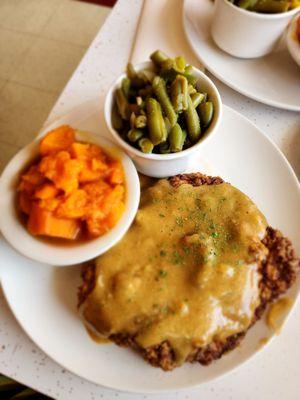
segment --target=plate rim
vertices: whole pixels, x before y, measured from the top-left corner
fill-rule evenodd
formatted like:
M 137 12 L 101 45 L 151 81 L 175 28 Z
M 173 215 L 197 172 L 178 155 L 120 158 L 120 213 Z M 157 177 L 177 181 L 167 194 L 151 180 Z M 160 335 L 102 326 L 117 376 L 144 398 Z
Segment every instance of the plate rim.
M 184 0 L 182 16 L 182 20 L 183 28 L 185 36 L 195 55 L 208 71 L 214 75 L 218 79 L 226 85 L 232 89 L 245 96 L 260 103 L 270 106 L 289 111 L 293 111 L 300 112 L 300 106 L 283 103 L 275 100 L 260 97 L 248 91 L 241 88 L 230 81 L 226 79 L 212 66 L 206 62 L 204 58 L 199 55 L 195 45 L 190 36 L 188 29 L 187 24 L 191 24 L 187 15 L 187 4 L 194 0 Z M 200 42 L 203 42 L 202 38 Z M 198 35 L 199 39 L 201 37 Z M 198 4 L 201 5 L 201 3 Z
M 262 353 L 267 346 L 276 338 L 276 334 L 271 335 L 267 345 L 254 351 L 250 356 L 238 364 L 233 366 L 223 373 L 215 377 L 206 379 L 199 383 L 195 383 L 188 385 L 181 385 L 177 387 L 156 389 L 154 388 L 145 390 L 133 388 L 128 388 L 126 389 L 99 382 L 80 374 L 61 361 L 57 361 L 52 355 L 33 339 L 32 334 L 24 326 L 17 313 L 13 302 L 8 294 L 8 290 L 4 279 L 0 276 L 1 283 L 5 299 L 18 323 L 27 336 L 52 360 L 78 377 L 79 377 L 102 387 L 112 390 L 117 390 L 124 393 L 149 394 L 153 394 L 181 392 L 185 390 L 198 388 L 205 384 L 219 380 L 233 373 L 239 368 L 244 366 L 254 358 L 258 353 Z M 240 113 L 228 106 L 224 105 L 224 113 L 231 113 L 241 119 L 255 128 L 276 151 L 284 162 L 298 190 L 298 195 L 300 200 L 300 184 L 294 171 L 285 156 L 276 144 L 254 123 Z M 294 303 L 284 319 L 284 324 L 288 321 L 293 314 L 296 306 L 299 301 L 300 290 L 297 291 Z M 82 104 L 86 106 L 91 106 L 92 111 L 95 111 L 91 103 L 98 102 L 96 99 Z M 58 120 L 65 118 L 71 113 L 80 108 L 80 105 L 68 113 L 57 119 Z

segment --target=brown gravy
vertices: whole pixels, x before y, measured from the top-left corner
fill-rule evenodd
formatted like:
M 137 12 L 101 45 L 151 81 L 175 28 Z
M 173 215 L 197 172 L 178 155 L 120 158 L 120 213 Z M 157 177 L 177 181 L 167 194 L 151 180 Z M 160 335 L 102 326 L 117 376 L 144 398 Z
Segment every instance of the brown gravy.
M 94 330 L 90 328 L 86 325 L 85 327 L 87 332 L 92 340 L 98 343 L 99 344 L 107 344 L 111 343 L 111 341 L 103 336 L 103 337 L 99 334 L 95 333 L 95 331 Z
M 291 307 L 293 303 L 291 299 L 287 297 L 283 297 L 278 300 L 269 306 L 266 316 L 266 322 L 269 328 L 273 330 L 275 333 L 279 334 L 282 326 L 282 321 L 285 314 Z
M 194 186 L 186 184 L 174 189 L 167 180 L 162 180 L 142 193 L 140 208 L 135 220 L 128 232 L 118 244 L 96 260 L 96 286 L 83 305 L 82 313 L 86 321 L 102 334 L 106 336 L 116 333 L 125 333 L 136 336 L 137 343 L 144 349 L 168 339 L 174 349 L 178 364 L 182 363 L 194 346 L 204 346 L 215 340 L 224 340 L 229 336 L 247 329 L 252 321 L 254 311 L 259 302 L 257 258 L 265 256 L 266 249 L 261 242 L 267 225 L 264 217 L 251 200 L 241 192 L 229 184 Z

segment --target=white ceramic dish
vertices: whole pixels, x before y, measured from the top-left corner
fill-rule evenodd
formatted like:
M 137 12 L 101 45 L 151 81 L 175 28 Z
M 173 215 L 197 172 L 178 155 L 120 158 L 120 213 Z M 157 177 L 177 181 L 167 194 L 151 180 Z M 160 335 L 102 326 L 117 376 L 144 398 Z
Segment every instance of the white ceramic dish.
M 261 58 L 244 60 L 233 57 L 221 50 L 214 42 L 210 34 L 210 30 L 212 19 L 214 6 L 212 0 L 185 0 L 183 12 L 183 23 L 186 35 L 189 42 L 195 53 L 208 70 L 213 73 L 216 77 L 235 90 L 257 101 L 273 106 L 289 110 L 300 111 L 300 78 L 299 69 L 290 56 L 285 43 L 281 43 L 275 51 L 268 55 Z
M 286 39 L 288 49 L 290 53 L 290 54 L 296 63 L 300 66 L 300 42 L 297 38 L 297 21 L 300 17 L 300 12 L 293 20 L 290 25 L 287 32 Z
M 212 36 L 216 44 L 223 50 L 236 57 L 245 58 L 254 58 L 263 56 L 269 53 L 275 49 L 289 22 L 300 9 L 294 9 L 286 12 L 274 14 L 259 13 L 248 11 L 236 6 L 227 0 L 215 0 L 215 6 L 211 29 Z
M 14 314 L 26 333 L 44 352 L 65 368 L 84 378 L 101 385 L 120 390 L 135 392 L 160 392 L 181 389 L 202 384 L 221 376 L 237 367 L 248 368 L 240 366 L 247 360 L 262 349 L 260 341 L 263 338 L 275 337 L 262 320 L 251 329 L 240 347 L 208 367 L 203 367 L 197 364 L 187 365 L 168 373 L 151 367 L 132 351 L 112 345 L 99 345 L 90 339 L 76 311 L 76 298 L 77 288 L 80 282 L 79 267 L 59 268 L 44 267 L 21 256 L 0 239 L 0 251 L 1 257 L 0 270 L 2 286 L 7 300 Z M 299 255 L 300 251 L 299 235 L 300 217 L 299 201 L 300 197 L 298 181 L 290 166 L 282 154 L 267 137 L 245 118 L 225 106 L 221 125 L 222 135 L 215 135 L 205 152 L 206 168 L 200 169 L 201 160 L 196 152 L 189 171 L 202 171 L 210 174 L 219 175 L 239 188 L 252 198 L 266 216 L 270 224 L 282 230 L 293 242 Z M 99 107 L 98 102 L 87 104 L 65 118 L 61 123 L 69 123 L 83 129 L 109 135 L 108 131 L 99 122 Z M 290 298 L 295 299 L 300 288 L 300 279 L 288 294 Z M 287 324 L 285 328 L 290 335 L 294 335 Z M 270 350 L 276 347 L 277 340 L 275 338 Z M 290 314 L 286 312 L 284 319 Z
M 181 152 L 168 154 L 146 154 L 136 149 L 121 138 L 119 134 L 112 126 L 111 118 L 114 101 L 114 93 L 116 88 L 119 87 L 126 74 L 124 73 L 113 83 L 106 96 L 104 108 L 104 113 L 107 126 L 114 139 L 132 159 L 140 172 L 146 175 L 158 178 L 173 175 L 180 173 L 186 169 L 188 165 L 190 156 L 196 152 L 203 155 L 203 149 L 217 131 L 220 124 L 222 113 L 222 102 L 218 90 L 212 81 L 202 72 L 198 68 L 193 68 L 193 73 L 198 79 L 202 90 L 208 93 L 210 99 L 214 105 L 214 113 L 212 122 L 199 141 L 191 147 Z M 135 65 L 135 69 L 139 71 L 147 68 L 152 69 L 152 62 L 146 62 Z
M 77 242 L 63 246 L 51 241 L 43 241 L 31 235 L 21 222 L 17 214 L 15 205 L 16 191 L 20 176 L 20 172 L 37 157 L 39 148 L 39 139 L 37 139 L 25 147 L 15 155 L 6 167 L 2 174 L 0 181 L 0 207 L 2 211 L 0 222 L 0 230 L 8 242 L 17 250 L 24 255 L 34 260 L 42 263 L 60 266 L 76 264 L 93 258 L 103 253 L 119 241 L 129 227 L 135 216 L 138 207 L 140 191 L 139 179 L 135 168 L 129 157 L 113 143 L 107 139 L 91 133 L 90 132 L 76 132 L 76 140 L 92 143 L 99 145 L 110 155 L 114 158 L 119 159 L 122 163 L 124 170 L 126 182 L 126 207 L 123 215 L 116 225 L 107 233 L 97 238 L 84 242 Z M 59 123 L 54 123 L 41 133 L 40 137 L 60 124 Z

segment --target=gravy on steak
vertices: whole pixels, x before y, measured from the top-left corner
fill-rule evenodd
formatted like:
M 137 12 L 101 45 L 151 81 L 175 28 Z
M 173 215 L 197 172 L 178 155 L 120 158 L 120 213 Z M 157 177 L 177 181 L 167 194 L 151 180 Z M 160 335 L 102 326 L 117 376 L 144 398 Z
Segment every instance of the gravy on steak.
M 265 234 L 267 224 L 265 218 L 252 201 L 244 194 L 230 184 L 204 185 L 196 187 L 185 183 L 174 189 L 167 180 L 161 180 L 142 194 L 140 207 L 135 220 L 128 232 L 119 243 L 96 261 L 96 272 L 95 287 L 83 304 L 81 311 L 84 319 L 102 335 L 107 337 L 119 333 L 126 333 L 135 336 L 136 343 L 145 348 L 167 340 L 174 350 L 177 363 L 183 362 L 194 346 L 204 346 L 216 340 L 224 340 L 229 336 L 247 329 L 251 323 L 255 309 L 259 304 L 259 282 L 258 261 L 266 255 L 266 247 L 260 242 Z

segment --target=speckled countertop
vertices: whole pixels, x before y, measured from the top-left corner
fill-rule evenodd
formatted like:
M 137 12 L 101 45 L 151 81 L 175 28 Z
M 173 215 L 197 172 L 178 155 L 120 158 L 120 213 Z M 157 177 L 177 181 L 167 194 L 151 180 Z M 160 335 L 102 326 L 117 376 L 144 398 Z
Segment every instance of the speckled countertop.
M 300 353 L 300 321 L 299 317 L 300 307 L 299 301 L 283 331 L 270 346 L 236 371 L 214 382 L 203 385 L 197 389 L 161 395 L 134 395 L 108 390 L 83 380 L 63 369 L 39 350 L 24 333 L 17 323 L 9 309 L 0 291 L 0 372 L 37 389 L 57 399 L 88 400 L 101 399 L 110 400 L 117 398 L 124 400 L 158 399 L 171 400 L 181 399 L 232 400 L 298 400 L 300 395 L 299 365 Z M 115 76 L 121 72 L 129 56 L 143 0 L 120 0 L 91 45 L 85 56 L 67 85 L 49 116 L 48 122 L 65 113 L 81 102 L 103 95 Z M 278 146 L 284 153 L 299 177 L 300 173 L 300 120 L 299 113 L 288 112 L 263 105 L 240 95 L 213 78 L 221 93 L 224 102 L 256 123 Z M 176 2 L 174 9 L 180 12 L 181 0 L 160 0 Z

